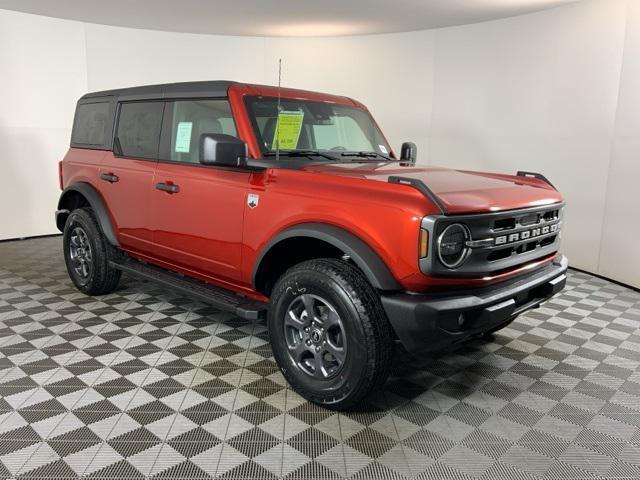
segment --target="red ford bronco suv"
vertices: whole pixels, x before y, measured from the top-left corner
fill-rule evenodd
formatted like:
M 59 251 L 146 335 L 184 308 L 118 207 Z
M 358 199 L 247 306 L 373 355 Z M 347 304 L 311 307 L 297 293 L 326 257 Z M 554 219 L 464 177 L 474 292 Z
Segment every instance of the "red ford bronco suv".
M 404 143 L 398 159 L 365 106 L 354 99 L 299 90 L 221 81 L 210 81 L 138 87 L 86 94 L 78 101 L 69 151 L 60 165 L 61 194 L 56 215 L 57 226 L 64 234 L 64 256 L 70 277 L 78 289 L 89 295 L 107 294 L 116 288 L 122 272 L 153 280 L 251 321 L 266 316 L 273 353 L 284 376 L 302 396 L 336 410 L 353 406 L 386 380 L 396 342 L 414 353 L 439 350 L 504 327 L 518 315 L 555 295 L 565 285 L 567 260 L 559 254 L 563 198 L 541 174 L 526 172 L 508 175 L 415 166 L 416 145 Z

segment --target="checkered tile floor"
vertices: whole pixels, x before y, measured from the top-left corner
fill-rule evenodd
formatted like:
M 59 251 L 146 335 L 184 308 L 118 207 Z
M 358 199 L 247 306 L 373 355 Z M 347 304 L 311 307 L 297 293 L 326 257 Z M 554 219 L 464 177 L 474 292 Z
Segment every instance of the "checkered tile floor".
M 477 341 L 447 355 L 424 360 L 397 358 L 395 371 L 385 388 L 357 412 L 337 414 L 308 403 L 287 387 L 271 356 L 264 323 L 248 323 L 153 285 L 125 278 L 117 292 L 97 299 L 84 296 L 73 288 L 63 267 L 60 237 L 0 243 L 0 478 L 109 478 L 342 479 L 425 479 L 640 478 L 640 294 L 585 274 L 571 272 L 566 291 L 539 309 L 522 317 L 489 341 Z

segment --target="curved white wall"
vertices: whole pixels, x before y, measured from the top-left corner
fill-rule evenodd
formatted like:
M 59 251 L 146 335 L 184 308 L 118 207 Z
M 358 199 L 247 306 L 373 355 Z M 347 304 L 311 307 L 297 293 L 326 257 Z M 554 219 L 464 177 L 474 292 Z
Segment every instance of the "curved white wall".
M 85 24 L 0 10 L 0 63 L 3 67 L 0 94 L 0 173 L 10 186 L 0 191 L 0 239 L 54 233 L 52 214 L 57 196 L 56 164 L 67 148 L 75 99 L 87 91 L 139 84 L 222 78 L 269 84 L 277 83 L 277 58 L 283 58 L 284 85 L 352 96 L 368 104 L 395 148 L 406 139 L 418 143 L 420 162 L 455 167 L 508 172 L 522 169 L 543 171 L 565 194 L 568 201 L 564 248 L 573 265 L 640 287 L 640 256 L 634 249 L 640 230 L 634 187 L 640 177 L 640 131 L 640 95 L 635 87 L 640 79 L 640 6 L 633 0 L 591 0 L 535 14 L 479 24 L 437 30 L 373 36 L 322 38 L 269 38 L 190 35 Z

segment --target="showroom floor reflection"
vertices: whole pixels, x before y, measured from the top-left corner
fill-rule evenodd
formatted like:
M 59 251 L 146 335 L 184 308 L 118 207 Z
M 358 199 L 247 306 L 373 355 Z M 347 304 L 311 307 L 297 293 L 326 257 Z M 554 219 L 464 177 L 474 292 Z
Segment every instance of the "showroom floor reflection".
M 287 387 L 272 358 L 264 323 L 248 323 L 156 286 L 124 278 L 117 293 L 98 298 L 86 297 L 73 288 L 63 267 L 60 237 L 0 243 L 0 478 L 75 478 L 82 476 L 101 478 L 333 478 L 640 478 L 640 293 L 585 274 L 571 271 L 565 292 L 489 339 L 474 341 L 451 353 L 419 360 L 398 354 L 394 373 L 384 389 L 357 412 L 335 413 L 308 403 Z

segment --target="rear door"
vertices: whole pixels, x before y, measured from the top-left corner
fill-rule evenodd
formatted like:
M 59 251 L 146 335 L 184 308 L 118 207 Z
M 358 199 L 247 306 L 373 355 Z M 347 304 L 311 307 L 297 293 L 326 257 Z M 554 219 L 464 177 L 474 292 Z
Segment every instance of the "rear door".
M 162 101 L 121 102 L 118 107 L 113 152 L 108 152 L 104 159 L 100 172 L 100 190 L 113 217 L 119 240 L 123 248 L 142 254 L 150 254 L 152 250 L 152 233 L 150 227 L 150 198 L 154 191 L 153 177 L 157 162 L 164 104 Z
M 236 129 L 227 99 L 172 100 L 166 104 L 163 123 L 159 162 L 155 174 L 152 202 L 152 222 L 156 256 L 162 261 L 230 283 L 236 283 L 240 278 L 243 215 L 248 187 L 250 172 L 230 167 L 207 166 L 199 164 L 199 140 L 203 133 L 222 133 L 236 136 Z

